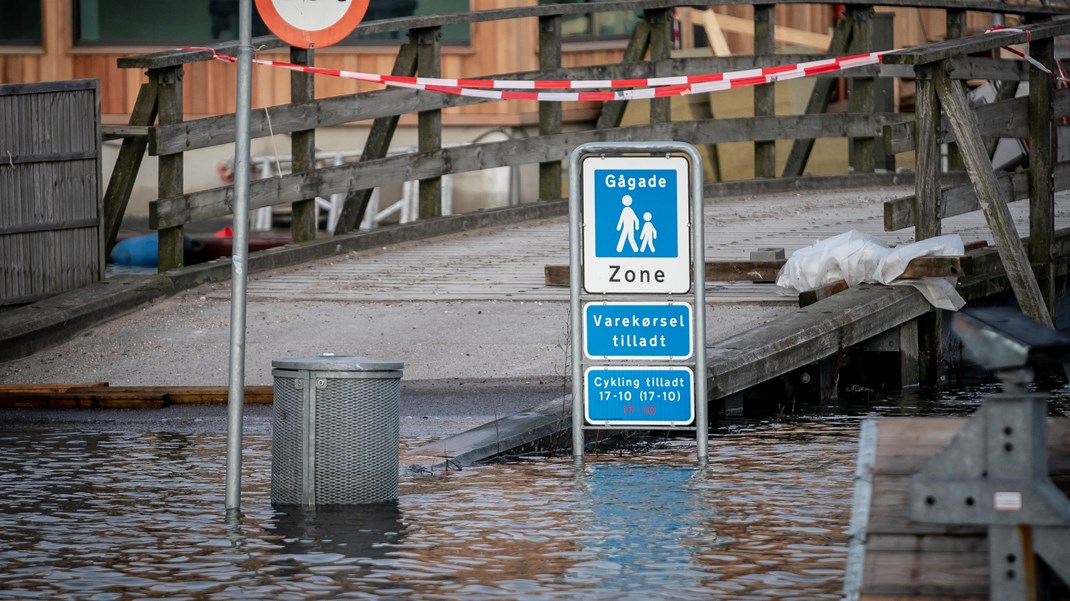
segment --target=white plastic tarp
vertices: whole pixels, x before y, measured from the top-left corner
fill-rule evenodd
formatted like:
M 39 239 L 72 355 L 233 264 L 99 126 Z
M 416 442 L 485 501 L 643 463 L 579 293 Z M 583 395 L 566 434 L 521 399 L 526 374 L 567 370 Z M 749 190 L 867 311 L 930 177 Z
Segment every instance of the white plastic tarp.
M 795 251 L 788 259 L 778 275 L 776 283 L 782 288 L 797 293 L 816 289 L 841 280 L 852 286 L 862 283 L 876 283 L 890 285 L 911 285 L 918 289 L 934 307 L 950 310 L 958 310 L 966 303 L 955 289 L 955 278 L 926 278 L 897 280 L 912 259 L 925 256 L 959 256 L 964 254 L 964 245 L 959 235 L 946 235 L 889 248 L 882 240 L 867 234 L 852 230 Z

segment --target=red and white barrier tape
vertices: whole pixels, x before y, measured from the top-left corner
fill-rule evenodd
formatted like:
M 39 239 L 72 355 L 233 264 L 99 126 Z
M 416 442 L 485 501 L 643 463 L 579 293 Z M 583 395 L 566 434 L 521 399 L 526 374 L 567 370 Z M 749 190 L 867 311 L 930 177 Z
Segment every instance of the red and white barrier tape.
M 891 51 L 882 51 L 780 66 L 721 73 L 640 79 L 606 80 L 507 80 L 453 79 L 393 76 L 307 66 L 280 61 L 253 59 L 254 64 L 302 72 L 382 84 L 389 86 L 497 100 L 530 100 L 555 102 L 632 100 L 679 96 L 738 88 L 840 71 L 879 63 L 882 56 Z M 212 52 L 213 58 L 226 62 L 237 63 L 236 57 L 220 54 L 211 48 L 187 47 L 182 50 L 204 50 Z M 553 89 L 567 89 L 578 90 L 594 88 L 633 88 L 612 91 L 551 92 L 526 90 Z
M 1062 87 L 1066 87 L 1070 80 L 1067 78 L 1060 62 L 1056 59 L 1055 63 L 1058 73 L 1056 73 L 1038 61 L 1027 54 L 1006 45 L 1004 49 L 1011 53 L 1024 59 L 1037 69 L 1049 75 Z M 1027 42 L 1031 40 L 1031 33 L 1027 30 L 1016 28 L 1009 28 L 1001 26 L 997 26 L 986 30 L 986 33 L 1001 32 L 1024 33 L 1027 37 Z
M 779 66 L 720 73 L 638 79 L 602 80 L 523 80 L 455 79 L 396 76 L 331 69 L 263 59 L 253 59 L 254 64 L 398 87 L 494 100 L 528 100 L 552 102 L 632 100 L 680 96 L 758 85 L 840 71 L 879 63 L 884 55 L 896 51 L 880 51 Z M 1058 75 L 1026 54 L 1009 47 L 1004 48 L 1023 58 L 1036 68 L 1050 75 L 1063 86 L 1070 82 L 1057 61 Z M 212 53 L 213 59 L 236 64 L 237 57 L 221 54 L 208 47 L 186 47 L 181 50 L 204 50 Z M 621 90 L 565 92 L 529 91 L 534 90 L 589 90 L 607 88 L 629 88 Z M 997 27 L 987 32 L 1016 32 L 1030 34 L 1027 30 Z

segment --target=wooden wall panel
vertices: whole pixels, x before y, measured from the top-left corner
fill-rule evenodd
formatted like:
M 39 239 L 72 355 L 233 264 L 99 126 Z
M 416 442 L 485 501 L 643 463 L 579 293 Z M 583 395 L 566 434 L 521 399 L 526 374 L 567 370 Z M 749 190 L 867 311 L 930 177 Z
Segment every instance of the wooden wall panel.
M 90 49 L 71 49 L 72 16 L 69 2 L 45 2 L 44 53 L 4 54 L 0 48 L 0 83 L 29 82 L 51 79 L 92 78 L 101 79 L 102 111 L 106 122 L 126 122 L 145 74 L 137 70 L 118 70 L 116 60 L 124 54 L 107 48 L 97 52 Z M 537 18 L 480 23 L 471 26 L 472 44 L 468 47 L 444 47 L 442 62 L 443 77 L 473 77 L 537 69 Z M 187 118 L 233 111 L 237 68 L 231 64 L 213 61 L 187 66 L 184 80 L 185 112 Z M 908 47 L 944 38 L 945 30 L 945 11 L 903 8 L 879 10 L 895 13 L 896 47 Z M 397 47 L 330 48 L 316 53 L 317 66 L 375 73 L 390 73 Z M 481 115 L 498 124 L 532 119 L 538 105 L 526 100 L 478 104 L 444 111 L 444 121 L 477 123 Z M 824 5 L 779 5 L 776 9 L 775 23 L 827 35 L 834 21 L 834 8 Z M 253 107 L 262 107 L 289 102 L 289 72 L 256 66 L 253 75 Z M 620 59 L 625 42 L 617 44 L 567 44 L 562 61 L 566 67 L 614 63 Z M 316 76 L 317 97 L 325 97 L 379 89 L 380 85 Z M 470 0 L 473 11 L 534 5 L 538 0 Z M 752 43 L 749 35 L 726 32 L 733 53 L 750 53 Z M 992 21 L 988 14 L 969 13 L 967 22 L 970 32 L 984 31 Z M 752 19 L 751 6 L 717 7 L 717 12 Z M 288 52 L 272 51 L 258 56 L 288 61 Z M 594 108 L 594 104 L 566 103 L 565 111 Z M 129 54 L 149 52 L 150 48 L 130 49 Z
M 18 54 L 0 55 L 0 84 L 9 83 L 17 83 L 41 81 L 41 59 L 40 55 Z

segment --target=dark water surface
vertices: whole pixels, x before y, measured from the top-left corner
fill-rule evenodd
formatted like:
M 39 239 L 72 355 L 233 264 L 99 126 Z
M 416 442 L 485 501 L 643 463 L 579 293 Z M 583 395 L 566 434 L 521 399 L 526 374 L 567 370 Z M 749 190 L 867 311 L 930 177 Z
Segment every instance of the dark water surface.
M 860 416 L 840 414 L 723 426 L 711 434 L 709 466 L 697 468 L 693 441 L 670 442 L 642 452 L 595 456 L 577 473 L 568 457 L 541 459 L 431 474 L 403 472 L 398 504 L 294 515 L 270 508 L 270 434 L 256 428 L 246 436 L 241 520 L 229 526 L 223 516 L 225 434 L 217 431 L 86 428 L 72 427 L 72 421 L 9 423 L 0 428 L 0 598 L 83 599 L 101 600 L 137 598 L 210 599 L 839 599 L 842 585 Z M 959 413 L 976 407 L 977 391 L 919 401 L 904 397 L 879 404 L 883 413 Z M 407 446 L 427 440 L 405 439 Z

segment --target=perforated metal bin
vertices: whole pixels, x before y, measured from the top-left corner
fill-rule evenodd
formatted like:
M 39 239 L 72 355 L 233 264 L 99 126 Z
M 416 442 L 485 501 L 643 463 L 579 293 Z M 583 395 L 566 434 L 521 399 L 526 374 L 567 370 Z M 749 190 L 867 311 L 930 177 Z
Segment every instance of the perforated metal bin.
M 272 361 L 274 381 L 271 499 L 275 505 L 345 505 L 375 503 L 396 499 L 398 494 L 400 380 L 404 363 L 376 360 L 363 357 L 323 355 Z

